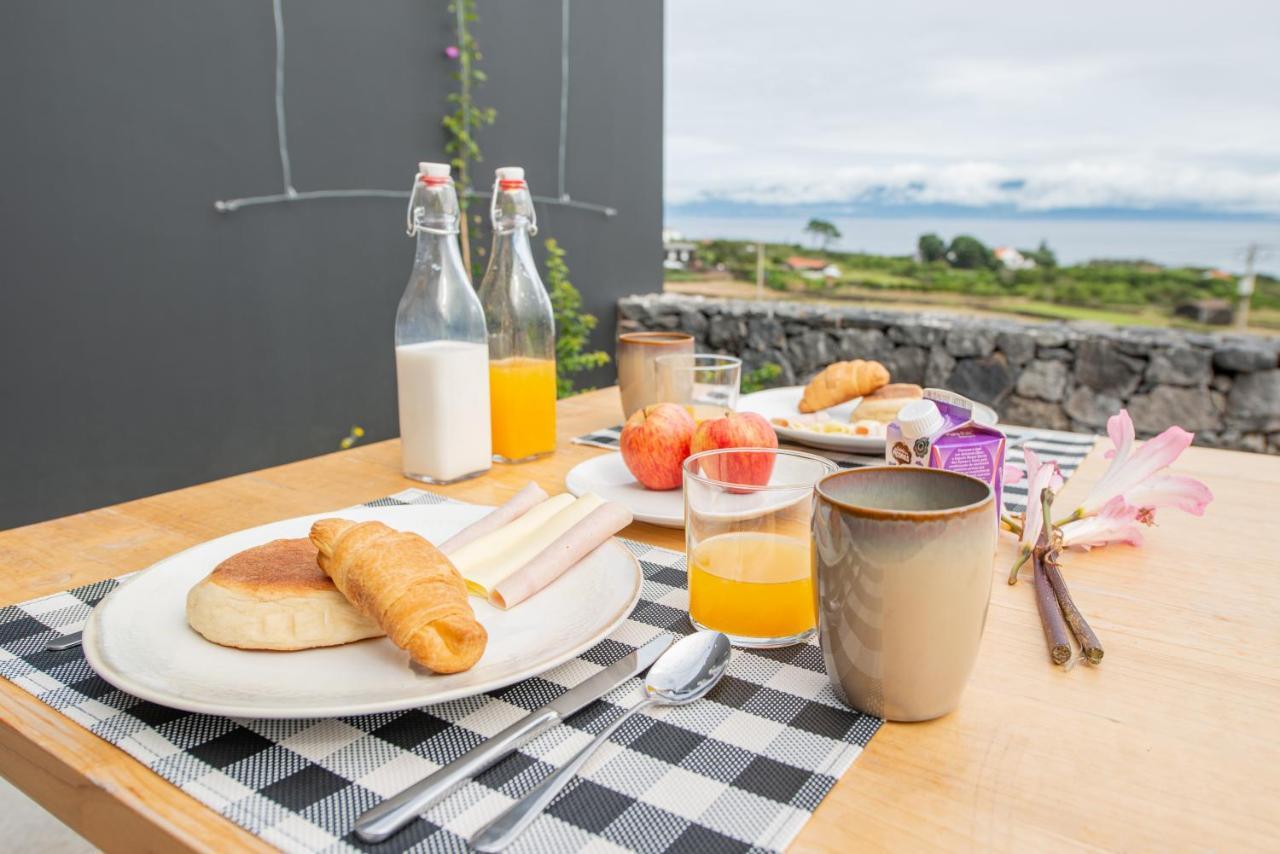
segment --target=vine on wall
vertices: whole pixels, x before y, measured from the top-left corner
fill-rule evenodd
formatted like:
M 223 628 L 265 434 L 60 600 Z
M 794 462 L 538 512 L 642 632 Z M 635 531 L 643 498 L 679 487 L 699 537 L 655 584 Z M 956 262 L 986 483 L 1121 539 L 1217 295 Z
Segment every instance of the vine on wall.
M 470 200 L 478 195 L 471 187 L 470 165 L 484 160 L 474 131 L 496 122 L 496 110 L 491 107 L 477 107 L 473 100 L 475 88 L 488 78 L 478 66 L 482 56 L 470 28 L 478 19 L 475 0 L 453 0 L 448 9 L 455 15 L 457 44 L 446 49 L 446 55 L 460 64 L 453 76 L 459 88 L 447 96 L 454 109 L 441 120 L 447 135 L 445 149 L 458 176 L 460 216 L 460 241 L 465 265 L 476 281 L 484 274 L 483 215 L 469 216 Z M 546 281 L 553 308 L 556 336 L 557 397 L 564 397 L 575 393 L 572 375 L 608 364 L 611 356 L 603 351 L 585 351 L 591 332 L 599 322 L 593 315 L 580 311 L 582 300 L 579 292 L 569 281 L 564 249 L 552 238 L 546 241 Z M 476 262 L 473 268 L 470 243 L 474 236 L 476 243 Z

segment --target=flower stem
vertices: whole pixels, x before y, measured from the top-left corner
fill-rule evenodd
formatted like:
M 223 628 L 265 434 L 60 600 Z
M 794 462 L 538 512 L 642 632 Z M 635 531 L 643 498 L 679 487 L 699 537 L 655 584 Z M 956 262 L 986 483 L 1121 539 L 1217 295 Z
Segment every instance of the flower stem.
M 1051 549 L 1052 540 L 1049 525 L 1045 525 L 1041 530 L 1039 539 L 1032 553 L 1034 586 L 1037 606 L 1040 615 L 1051 660 L 1054 664 L 1065 665 L 1071 656 L 1071 644 L 1062 610 L 1046 575 L 1046 558 Z M 1047 520 L 1051 518 L 1052 491 L 1045 489 L 1041 493 L 1044 514 L 1043 518 Z
M 1053 523 L 1054 527 L 1059 527 L 1073 521 L 1083 518 L 1085 514 L 1081 508 L 1078 508 L 1068 516 L 1056 521 Z
M 1086 660 L 1095 665 L 1101 662 L 1104 652 L 1097 637 L 1074 602 L 1067 589 L 1064 578 L 1057 564 L 1056 554 L 1047 555 L 1044 561 L 1044 573 L 1067 623 L 1080 645 Z
M 1010 573 L 1008 580 L 1008 584 L 1012 586 L 1017 583 L 1019 570 L 1032 556 L 1032 551 L 1024 548 L 1021 555 L 1012 567 Z
M 1020 536 L 1023 531 L 1023 526 L 1017 519 L 1007 514 L 1002 514 L 1000 520 L 1002 525 L 1008 530 Z

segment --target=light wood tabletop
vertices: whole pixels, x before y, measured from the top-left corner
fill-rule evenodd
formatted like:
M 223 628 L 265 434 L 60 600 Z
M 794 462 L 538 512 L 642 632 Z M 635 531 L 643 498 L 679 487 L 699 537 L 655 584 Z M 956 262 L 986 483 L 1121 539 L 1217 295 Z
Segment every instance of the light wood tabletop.
M 977 667 L 957 712 L 924 724 L 886 725 L 822 804 L 795 842 L 795 850 L 948 849 L 1273 849 L 1280 832 L 1280 572 L 1280 458 L 1192 448 L 1175 467 L 1208 483 L 1216 496 L 1203 519 L 1165 511 L 1141 550 L 1123 546 L 1068 556 L 1063 564 L 1072 592 L 1107 650 L 1102 666 L 1064 670 L 1049 664 L 1030 584 L 1005 584 L 1014 544 L 1006 534 L 995 565 L 991 607 Z M 0 604 L 14 603 L 143 568 L 175 551 L 248 526 L 358 504 L 417 485 L 400 475 L 398 442 L 386 441 L 0 533 Z M 106 850 L 269 850 L 266 844 L 206 808 L 122 752 L 0 678 L 0 772 L 67 824 Z M 500 467 L 480 479 L 432 490 L 466 501 L 496 505 L 531 479 L 555 491 L 572 465 L 605 451 L 568 444 L 571 437 L 620 422 L 617 390 L 603 389 L 560 402 L 560 447 L 552 457 L 522 466 Z M 1097 447 L 1069 483 L 1063 500 L 1070 506 L 1107 465 Z M 624 535 L 669 548 L 683 548 L 682 532 L 635 524 Z

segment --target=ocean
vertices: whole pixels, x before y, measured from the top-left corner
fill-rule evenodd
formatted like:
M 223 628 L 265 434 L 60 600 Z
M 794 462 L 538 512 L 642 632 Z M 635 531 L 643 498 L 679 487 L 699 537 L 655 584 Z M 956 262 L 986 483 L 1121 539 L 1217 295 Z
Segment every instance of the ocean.
M 934 231 L 947 240 L 959 234 L 970 234 L 992 247 L 1010 245 L 1020 248 L 1035 248 L 1043 238 L 1055 252 L 1060 264 L 1071 264 L 1096 259 L 1145 259 L 1169 266 L 1190 266 L 1220 268 L 1238 273 L 1243 270 L 1245 248 L 1252 242 L 1278 247 L 1261 254 L 1257 263 L 1258 271 L 1280 276 L 1280 220 L 1102 219 L 1068 219 L 1025 217 L 992 218 L 945 216 L 913 216 L 909 217 L 881 217 L 831 218 L 843 236 L 832 248 L 886 255 L 906 255 L 914 252 L 919 235 Z M 708 216 L 668 212 L 663 225 L 692 239 L 719 238 L 812 244 L 802 230 L 807 219 L 801 215 L 790 217 L 743 216 Z

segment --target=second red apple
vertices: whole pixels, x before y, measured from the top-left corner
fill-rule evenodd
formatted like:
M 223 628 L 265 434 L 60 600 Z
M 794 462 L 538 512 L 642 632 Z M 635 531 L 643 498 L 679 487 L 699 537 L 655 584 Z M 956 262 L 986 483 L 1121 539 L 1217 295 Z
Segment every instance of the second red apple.
M 691 452 L 695 454 L 707 450 L 730 448 L 758 448 L 777 449 L 778 443 L 777 436 L 773 428 L 763 416 L 752 412 L 730 412 L 724 417 L 704 420 L 697 425 L 691 441 Z M 726 483 L 749 485 L 766 485 L 770 480 L 776 455 L 772 453 L 743 453 L 714 457 L 703 461 L 702 472 L 708 477 Z

